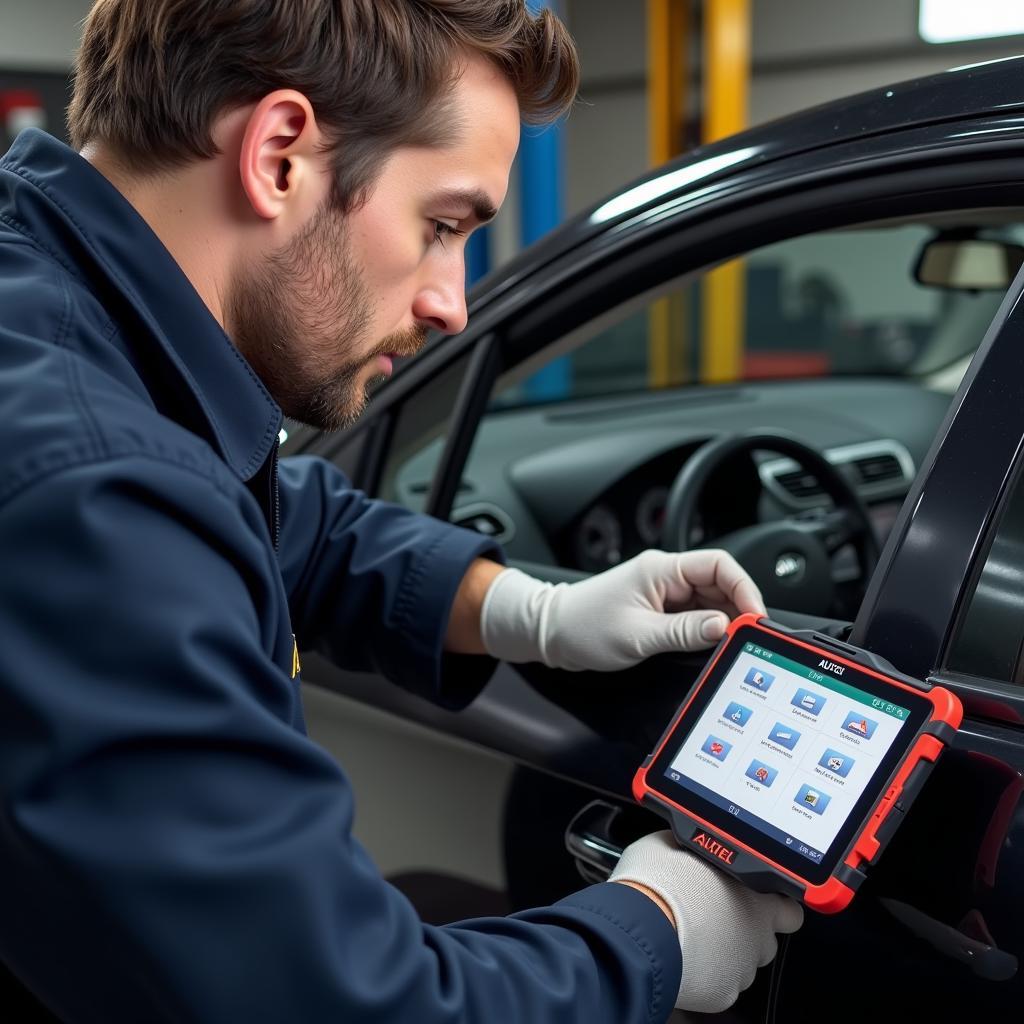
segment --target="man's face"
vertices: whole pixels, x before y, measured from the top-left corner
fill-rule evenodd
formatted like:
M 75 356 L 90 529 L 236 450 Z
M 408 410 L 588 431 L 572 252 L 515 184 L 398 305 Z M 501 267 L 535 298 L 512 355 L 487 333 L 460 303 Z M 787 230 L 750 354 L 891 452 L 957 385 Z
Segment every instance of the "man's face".
M 497 210 L 504 198 L 519 139 L 519 109 L 513 88 L 487 61 L 471 59 L 453 94 L 453 107 L 460 129 L 456 142 L 441 148 L 399 149 L 389 158 L 364 205 L 344 216 L 327 199 L 294 239 L 236 277 L 227 296 L 227 323 L 236 343 L 288 417 L 331 431 L 354 421 L 365 407 L 370 381 L 390 375 L 394 358 L 412 355 L 422 347 L 428 328 L 456 334 L 466 327 L 464 248 L 469 234 Z

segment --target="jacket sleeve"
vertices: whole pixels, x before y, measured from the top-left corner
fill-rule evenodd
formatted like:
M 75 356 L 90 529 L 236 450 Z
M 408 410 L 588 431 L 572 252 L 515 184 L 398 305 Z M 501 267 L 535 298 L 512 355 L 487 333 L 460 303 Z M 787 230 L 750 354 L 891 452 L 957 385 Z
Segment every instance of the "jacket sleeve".
M 388 503 L 366 498 L 334 465 L 313 456 L 281 459 L 279 474 L 281 517 L 279 557 L 299 646 L 319 650 L 344 669 L 377 672 L 409 690 L 453 709 L 469 703 L 492 673 L 495 663 L 491 658 L 445 654 L 443 643 L 453 599 L 469 565 L 479 556 L 504 561 L 502 550 L 486 537 Z
M 127 457 L 58 472 L 8 497 L 0 512 L 0 776 L 3 798 L 0 826 L 0 958 L 62 1018 L 70 1022 L 352 1022 L 356 1024 L 605 1024 L 660 1021 L 667 1017 L 680 974 L 678 944 L 666 919 L 641 893 L 607 882 L 543 910 L 443 928 L 424 927 L 404 897 L 384 882 L 352 834 L 352 793 L 338 765 L 291 725 L 299 697 L 289 673 L 265 653 L 277 601 L 285 600 L 259 510 L 243 488 L 147 457 Z

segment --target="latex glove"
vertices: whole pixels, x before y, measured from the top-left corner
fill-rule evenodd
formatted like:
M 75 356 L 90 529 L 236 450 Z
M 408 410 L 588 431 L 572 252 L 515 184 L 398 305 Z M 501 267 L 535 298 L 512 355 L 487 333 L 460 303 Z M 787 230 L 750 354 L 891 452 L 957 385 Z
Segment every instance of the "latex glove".
M 803 923 L 803 909 L 798 902 L 783 896 L 755 893 L 692 853 L 679 848 L 670 831 L 651 834 L 627 847 L 609 880 L 635 882 L 653 891 L 669 906 L 674 916 L 682 954 L 682 978 L 675 1005 L 679 1009 L 698 1012 L 721 1012 L 733 1004 L 743 990 L 752 985 L 757 969 L 771 962 L 777 951 L 776 932 L 792 933 Z
M 540 661 L 551 667 L 573 671 L 588 670 L 610 671 L 625 668 L 660 652 L 700 650 L 714 645 L 722 636 L 730 619 L 745 612 L 766 613 L 761 595 L 751 578 L 728 553 L 716 549 L 671 553 L 649 550 L 618 566 L 580 582 L 555 584 L 539 581 L 513 568 L 498 574 L 485 595 L 480 616 L 483 644 L 491 656 L 510 662 Z

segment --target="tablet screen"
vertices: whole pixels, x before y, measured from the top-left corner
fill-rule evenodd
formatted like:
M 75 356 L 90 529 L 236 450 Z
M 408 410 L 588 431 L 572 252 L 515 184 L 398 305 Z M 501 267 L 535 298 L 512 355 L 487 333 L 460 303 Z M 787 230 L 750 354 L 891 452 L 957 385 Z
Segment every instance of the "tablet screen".
M 744 841 L 755 835 L 754 847 L 789 867 L 798 864 L 802 877 L 828 875 L 852 834 L 881 794 L 880 789 L 913 740 L 929 709 L 926 698 L 761 630 L 739 630 L 670 737 L 648 776 L 649 783 Z M 681 789 L 697 800 L 682 796 Z

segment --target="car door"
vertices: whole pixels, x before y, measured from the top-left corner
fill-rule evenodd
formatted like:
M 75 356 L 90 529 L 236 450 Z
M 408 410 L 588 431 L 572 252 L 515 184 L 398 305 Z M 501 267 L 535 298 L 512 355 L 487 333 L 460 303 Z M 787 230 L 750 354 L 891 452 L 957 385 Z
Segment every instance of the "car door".
M 651 444 L 652 425 L 664 409 L 669 421 L 655 426 L 672 436 L 644 452 L 681 459 L 703 439 L 726 428 L 746 406 L 742 388 L 689 388 L 637 396 L 635 420 L 610 433 L 601 430 L 610 413 L 600 394 L 525 410 L 510 407 L 507 397 L 536 371 L 640 315 L 650 324 L 657 305 L 705 280 L 723 261 L 757 262 L 757 253 L 789 241 L 890 223 L 941 229 L 942 224 L 1019 225 L 1020 154 L 954 142 L 963 125 L 950 124 L 926 137 L 911 131 L 891 139 L 857 143 L 739 175 L 707 195 L 675 196 L 661 208 L 643 210 L 628 228 L 618 227 L 531 271 L 518 267 L 513 283 L 478 303 L 476 323 L 465 335 L 433 346 L 381 393 L 369 417 L 337 439 L 297 435 L 296 447 L 333 457 L 371 492 L 499 537 L 524 566 L 550 579 L 570 579 L 600 566 L 568 564 L 549 522 L 525 494 L 515 472 L 524 435 L 537 458 L 563 447 L 559 430 L 582 431 L 569 446 L 564 478 L 585 458 L 612 466 L 608 487 L 620 480 L 636 445 Z M 632 774 L 696 674 L 700 656 L 661 658 L 615 677 L 566 677 L 535 666 L 500 667 L 480 698 L 458 714 L 432 707 L 374 678 L 347 673 L 314 658 L 303 661 L 307 684 L 372 706 L 515 763 L 533 780 L 516 800 L 505 830 L 536 837 L 535 847 L 552 850 L 571 815 L 591 794 L 626 803 Z M 920 1005 L 939 1006 L 952 991 L 950 963 L 969 981 L 979 977 L 955 935 L 915 937 L 932 926 L 966 935 L 961 918 L 939 911 L 901 879 L 944 877 L 945 854 L 935 832 L 911 819 L 903 831 L 910 854 L 887 856 L 895 886 L 886 898 L 904 901 L 910 909 L 888 906 L 868 894 L 854 913 L 807 928 L 808 944 L 794 943 L 781 988 L 782 1005 L 803 1014 L 815 992 L 799 979 L 808 951 L 820 950 L 816 937 L 847 952 L 836 960 L 836 992 L 849 981 L 846 969 L 885 934 L 903 970 L 932 978 L 932 990 L 913 987 Z M 944 492 L 914 490 L 908 500 L 856 624 L 859 641 L 876 647 L 905 671 L 929 674 L 943 663 L 924 657 L 913 629 L 890 643 L 885 609 L 895 616 L 914 573 L 893 575 L 893 567 L 920 535 L 913 530 L 916 498 Z M 1002 761 L 997 776 L 1019 771 L 1016 732 L 972 717 L 965 751 Z M 917 410 L 935 430 L 950 402 L 952 387 L 905 411 L 911 435 Z M 928 788 L 941 807 L 954 805 L 950 783 L 966 776 L 954 766 Z M 999 498 L 971 472 L 967 489 L 991 511 Z M 929 456 L 926 438 L 915 465 L 938 466 L 947 447 L 940 436 Z M 982 323 L 961 355 L 944 369 L 961 373 L 985 329 Z M 433 787 L 438 804 L 455 803 L 458 783 L 448 779 Z M 403 734 L 388 749 L 375 751 L 376 761 L 402 761 Z M 1000 1003 L 1009 988 L 990 996 L 987 980 L 974 997 Z M 998 951 L 1014 956 L 1020 939 L 1007 935 Z M 503 799 L 511 778 L 502 776 L 495 781 L 494 800 Z M 684 394 L 692 399 L 682 423 L 672 421 Z M 800 387 L 778 401 L 792 415 Z M 963 421 L 942 426 L 955 446 Z M 550 796 L 558 812 L 547 817 L 536 810 Z M 925 838 L 930 861 L 912 852 Z M 566 502 L 579 499 L 579 489 L 568 484 Z M 1006 442 L 992 459 L 1006 461 Z M 968 572 L 964 559 L 950 564 Z
M 1020 909 L 1024 904 L 1024 818 L 1021 801 L 1024 781 L 1024 498 L 1022 488 L 1024 424 L 1020 398 L 1024 369 L 1023 274 L 1010 290 L 952 404 L 899 518 L 849 639 L 892 659 L 906 671 L 956 691 L 964 703 L 966 719 L 953 744 L 871 881 L 871 894 L 844 923 L 844 936 L 855 951 L 850 973 L 865 978 L 897 969 L 900 998 L 906 1006 L 940 1005 L 945 1013 L 980 1015 L 999 1020 L 1017 1017 L 1024 992 L 1020 970 L 1024 949 Z M 780 1018 L 807 1004 L 800 973 L 821 968 L 820 942 L 829 943 L 828 931 L 814 926 L 794 942 L 785 973 Z

